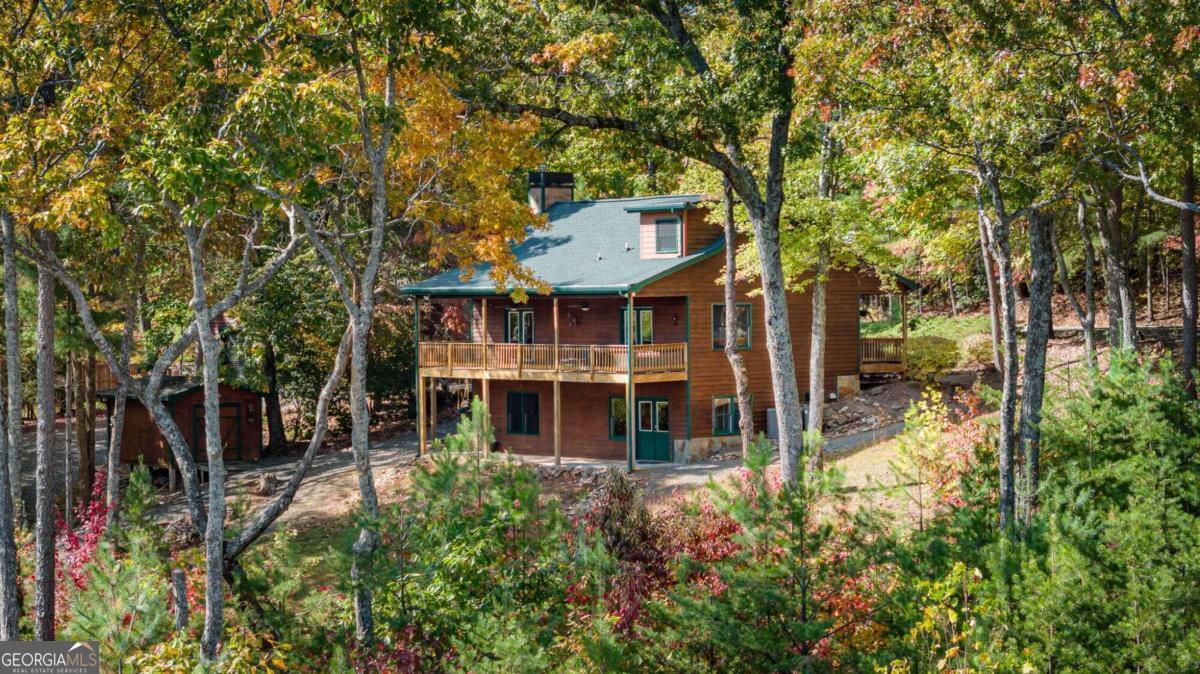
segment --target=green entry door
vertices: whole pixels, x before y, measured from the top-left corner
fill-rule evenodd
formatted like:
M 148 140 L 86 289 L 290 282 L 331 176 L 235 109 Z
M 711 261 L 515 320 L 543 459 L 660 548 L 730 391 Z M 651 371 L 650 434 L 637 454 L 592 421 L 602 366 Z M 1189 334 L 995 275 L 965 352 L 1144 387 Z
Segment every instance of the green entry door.
M 636 457 L 638 461 L 671 461 L 669 404 L 666 398 L 637 398 L 636 433 Z

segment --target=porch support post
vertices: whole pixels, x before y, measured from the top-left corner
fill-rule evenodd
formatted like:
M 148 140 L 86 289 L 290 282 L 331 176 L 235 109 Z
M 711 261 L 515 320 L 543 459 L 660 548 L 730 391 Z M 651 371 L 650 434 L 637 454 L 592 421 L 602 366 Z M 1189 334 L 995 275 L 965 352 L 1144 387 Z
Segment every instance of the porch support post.
M 415 363 L 415 374 L 416 426 L 418 430 L 418 440 L 417 453 L 419 457 L 424 455 L 425 443 L 423 419 L 423 379 L 421 375 L 421 365 L 420 352 L 421 348 L 420 337 L 420 322 L 421 318 L 419 297 L 414 297 L 414 341 Z
M 557 378 L 553 382 L 553 416 L 554 450 L 555 466 L 561 466 L 561 383 Z
M 557 373 L 560 368 L 560 351 L 559 347 L 560 343 L 559 330 L 559 301 L 557 295 L 553 299 L 553 319 L 554 341 L 554 369 Z
M 485 371 L 482 381 L 482 398 L 490 420 L 492 412 L 491 413 L 490 396 L 490 381 Z M 483 455 L 487 456 L 490 452 L 491 446 L 484 447 Z
M 901 358 L 900 357 L 902 368 L 906 368 L 906 346 L 908 334 L 907 296 L 907 292 L 901 292 L 901 331 L 902 335 Z
M 438 420 L 436 392 L 435 388 L 437 379 L 436 377 L 429 377 L 429 408 L 430 412 L 429 427 L 429 440 L 431 444 L 436 438 L 436 433 Z
M 636 417 L 636 405 L 633 360 L 633 341 L 634 301 L 635 293 L 631 291 L 628 295 L 627 304 L 625 332 L 627 352 L 626 388 L 627 404 L 627 470 L 632 473 L 635 469 Z
M 418 456 L 424 456 L 425 452 L 426 444 L 425 405 L 424 400 L 424 378 L 418 374 L 417 379 L 417 385 L 415 391 L 417 402 L 417 408 L 418 452 Z

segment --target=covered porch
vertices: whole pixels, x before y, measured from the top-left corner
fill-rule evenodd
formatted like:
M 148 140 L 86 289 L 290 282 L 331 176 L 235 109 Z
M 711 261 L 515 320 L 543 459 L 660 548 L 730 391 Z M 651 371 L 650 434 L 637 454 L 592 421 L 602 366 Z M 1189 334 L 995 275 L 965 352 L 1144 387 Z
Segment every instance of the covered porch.
M 906 367 L 905 347 L 908 335 L 907 293 L 901 292 L 894 294 L 862 294 L 859 301 L 860 307 L 859 370 L 861 374 L 905 374 Z M 864 329 L 872 329 L 889 323 L 893 317 L 898 321 L 900 336 L 871 334 L 863 337 Z M 895 327 L 887 331 L 894 333 Z
M 504 397 L 513 387 L 540 393 L 538 406 L 550 402 L 552 441 L 542 448 L 560 464 L 563 453 L 563 412 L 566 408 L 573 431 L 581 413 L 571 410 L 577 399 L 593 397 L 589 389 L 571 388 L 583 384 L 605 389 L 602 404 L 608 406 L 615 384 L 628 409 L 637 409 L 639 397 L 671 383 L 682 387 L 689 377 L 688 306 L 687 297 L 658 297 L 639 300 L 635 292 L 617 294 L 532 297 L 520 304 L 503 295 L 464 297 L 418 298 L 417 325 L 417 372 L 419 448 L 424 452 L 437 417 L 435 390 L 437 379 L 468 380 L 493 411 L 507 408 Z M 441 305 L 456 304 L 463 318 L 462 341 L 421 339 L 421 300 Z M 619 438 L 630 470 L 639 459 L 634 414 L 624 419 L 625 433 L 610 430 L 603 435 L 610 442 Z M 576 391 L 564 406 L 562 386 Z M 496 424 L 498 438 L 510 431 Z M 499 385 L 500 400 L 494 398 L 495 382 Z M 687 405 L 683 395 L 674 408 Z

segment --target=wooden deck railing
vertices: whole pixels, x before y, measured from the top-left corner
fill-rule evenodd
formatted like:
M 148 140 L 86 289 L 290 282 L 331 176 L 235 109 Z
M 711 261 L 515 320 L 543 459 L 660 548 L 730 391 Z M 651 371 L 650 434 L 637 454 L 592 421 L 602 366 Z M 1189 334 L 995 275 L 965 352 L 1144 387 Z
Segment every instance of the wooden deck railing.
M 904 338 L 860 338 L 860 355 L 861 363 L 867 364 L 880 363 L 903 363 Z
M 604 345 L 500 344 L 463 343 L 459 342 L 421 342 L 420 347 L 420 363 L 423 368 L 437 367 L 468 370 L 491 370 L 543 372 L 626 374 L 629 366 L 629 353 L 626 345 Z M 666 343 L 635 345 L 632 353 L 634 374 L 687 372 L 687 343 Z

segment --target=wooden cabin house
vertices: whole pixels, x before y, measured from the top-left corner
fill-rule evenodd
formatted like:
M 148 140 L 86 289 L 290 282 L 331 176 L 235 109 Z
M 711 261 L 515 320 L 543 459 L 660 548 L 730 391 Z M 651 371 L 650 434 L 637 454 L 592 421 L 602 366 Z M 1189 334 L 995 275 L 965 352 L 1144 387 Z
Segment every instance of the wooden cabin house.
M 547 214 L 550 228 L 535 231 L 514 249 L 517 259 L 550 287 L 550 295 L 534 295 L 520 305 L 492 285 L 485 264 L 466 277 L 459 268 L 402 289 L 404 293 L 430 302 L 459 304 L 470 326 L 459 341 L 419 341 L 418 353 L 419 429 L 425 447 L 433 379 L 466 379 L 489 406 L 499 445 L 516 453 L 628 460 L 629 464 L 703 458 L 720 446 L 738 442 L 738 417 L 732 373 L 724 353 L 723 228 L 701 195 L 676 195 L 584 201 L 573 201 L 572 176 L 564 173 L 535 173 L 530 176 L 530 206 Z M 903 339 L 869 340 L 859 336 L 859 296 L 886 292 L 872 272 L 837 270 L 827 284 L 826 389 L 836 397 L 839 383 L 856 391 L 861 373 L 903 371 Z M 755 429 L 766 431 L 774 407 L 761 297 L 750 295 L 755 285 L 745 282 L 737 287 L 738 332 L 733 337 L 743 352 L 752 391 Z M 796 370 L 802 392 L 806 390 L 812 297 L 807 291 L 789 294 L 789 305 Z
M 262 395 L 254 391 L 220 384 L 220 414 L 223 455 L 226 460 L 256 461 L 261 457 L 263 446 L 263 428 Z M 121 459 L 123 463 L 135 464 L 141 459 L 149 467 L 171 468 L 172 464 L 170 448 L 158 429 L 146 408 L 136 396 L 130 394 L 126 401 L 125 423 L 122 435 Z M 203 382 L 169 377 L 161 389 L 161 398 L 190 446 L 194 457 L 201 461 L 205 459 Z M 97 393 L 105 404 L 110 424 L 116 389 L 108 389 Z

